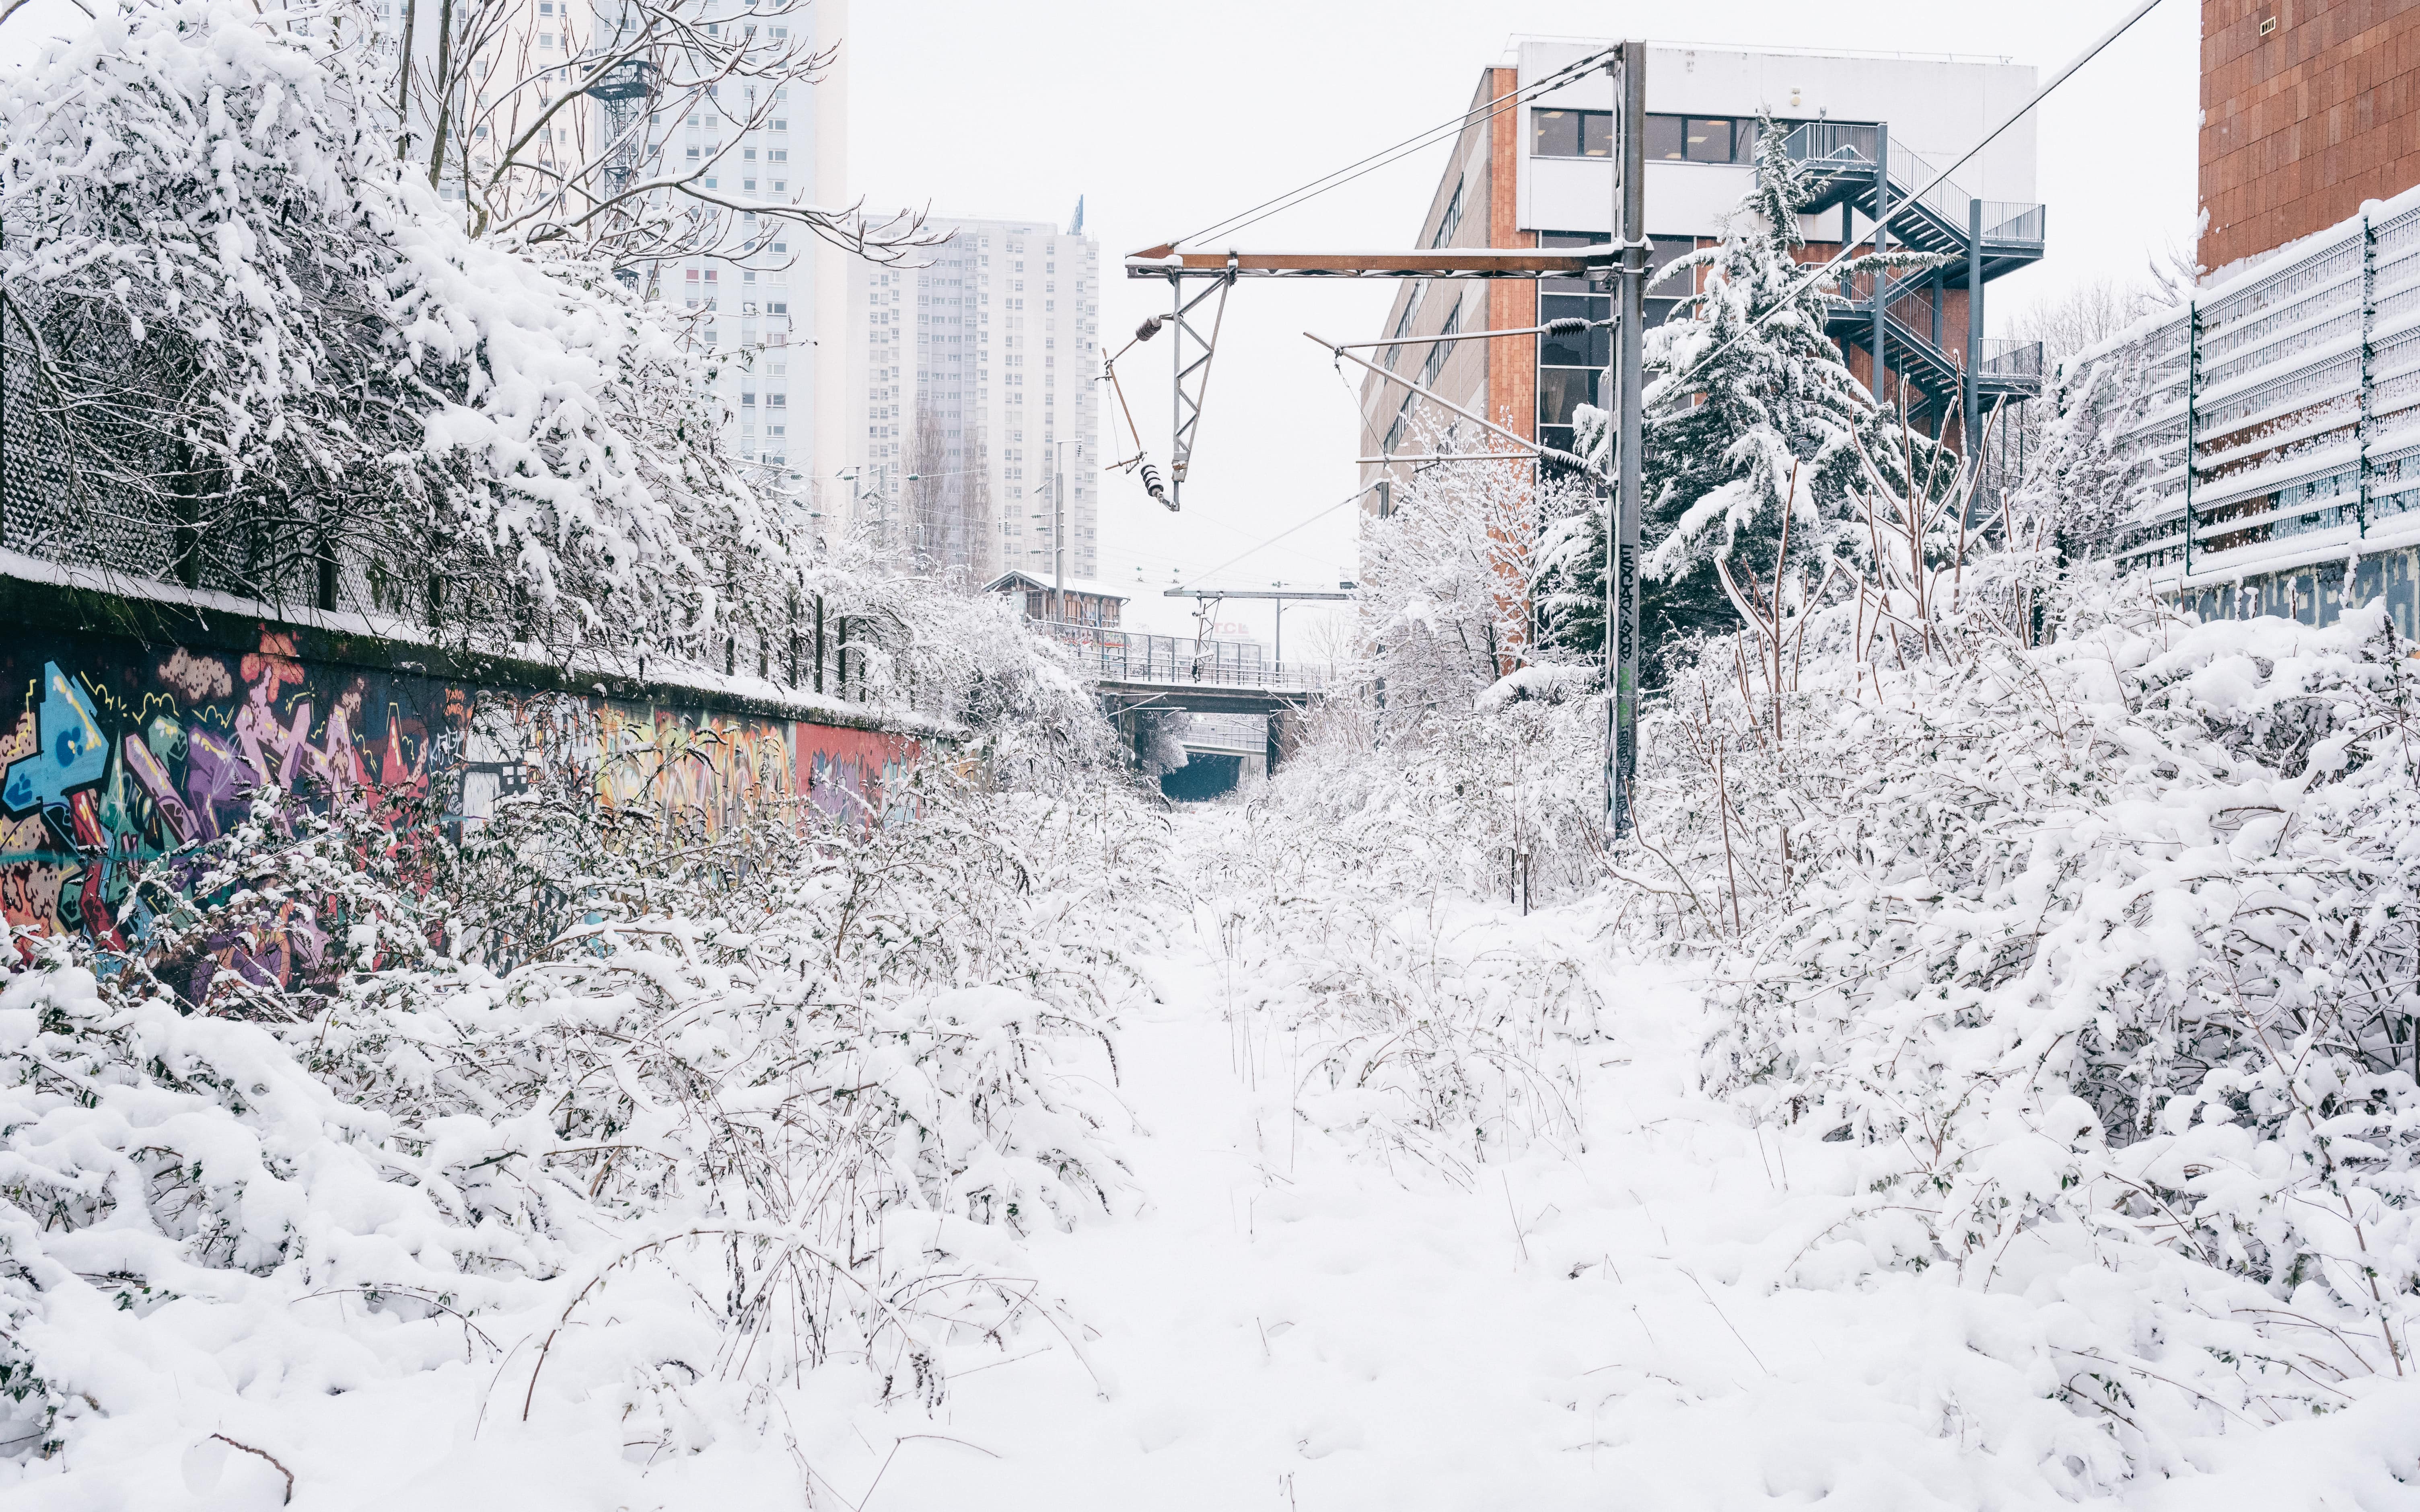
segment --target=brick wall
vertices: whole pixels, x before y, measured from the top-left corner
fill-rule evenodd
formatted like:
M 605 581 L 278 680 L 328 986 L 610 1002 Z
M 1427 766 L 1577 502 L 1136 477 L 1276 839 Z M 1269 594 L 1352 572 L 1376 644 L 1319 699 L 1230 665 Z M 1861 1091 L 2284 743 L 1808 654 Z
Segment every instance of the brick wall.
M 2386 197 L 2420 183 L 2420 0 L 2204 0 L 2199 197 L 2206 221 L 2196 251 L 2201 267 L 2214 271 L 2315 232 L 2355 213 L 2364 200 Z M 2273 18 L 2276 25 L 2264 37 L 2259 26 Z
M 1536 337 L 1516 337 L 1483 343 L 1488 371 L 1481 411 L 1533 442 L 1537 439 Z M 1518 230 L 1517 193 L 1521 127 L 1526 112 L 1516 108 L 1503 110 L 1490 122 L 1488 235 L 1484 244 L 1499 247 L 1535 246 L 1536 234 Z M 1535 280 L 1494 280 L 1489 285 L 1489 329 L 1518 329 L 1537 322 L 1538 285 Z M 1517 69 L 1502 68 L 1485 70 L 1481 90 L 1491 99 L 1499 98 L 1518 88 Z

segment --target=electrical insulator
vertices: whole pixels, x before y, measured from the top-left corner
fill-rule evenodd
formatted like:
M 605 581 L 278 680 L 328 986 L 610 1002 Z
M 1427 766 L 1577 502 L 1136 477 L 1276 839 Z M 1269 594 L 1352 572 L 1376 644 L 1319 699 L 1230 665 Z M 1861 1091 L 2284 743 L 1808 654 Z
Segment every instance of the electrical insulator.
M 1590 322 L 1584 318 L 1573 316 L 1566 316 L 1548 321 L 1544 327 L 1544 333 L 1557 335 L 1576 334 L 1589 329 Z
M 1157 471 L 1147 460 L 1140 465 L 1142 480 L 1147 493 L 1173 512 L 1179 506 L 1167 496 Z
M 1153 316 L 1145 318 L 1138 327 L 1135 333 L 1135 338 L 1138 342 L 1148 341 L 1158 332 L 1164 322 L 1164 316 Z

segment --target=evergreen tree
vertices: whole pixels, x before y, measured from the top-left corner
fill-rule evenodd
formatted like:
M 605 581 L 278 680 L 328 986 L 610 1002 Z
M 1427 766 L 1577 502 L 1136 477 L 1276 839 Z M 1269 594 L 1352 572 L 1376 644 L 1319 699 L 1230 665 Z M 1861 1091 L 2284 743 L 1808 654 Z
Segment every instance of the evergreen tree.
M 1645 357 L 1641 630 L 1649 654 L 1675 637 L 1730 628 L 1736 618 L 1716 575 L 1717 561 L 1769 579 L 1776 563 L 1784 510 L 1793 511 L 1790 558 L 1802 564 L 1859 548 L 1845 526 L 1864 452 L 1879 461 L 1895 488 L 1934 471 L 1934 443 L 1903 430 L 1850 373 L 1824 323 L 1837 279 L 1808 280 L 1798 215 L 1813 196 L 1807 166 L 1788 157 L 1783 131 L 1761 120 L 1753 187 L 1727 221 L 1722 242 L 1678 258 L 1655 276 L 1658 285 L 1686 279 L 1692 286 L 1666 323 L 1649 333 Z M 1577 649 L 1603 652 L 1606 548 L 1602 510 L 1572 540 L 1547 607 L 1555 636 Z M 1606 412 L 1583 406 L 1576 418 L 1575 450 L 1599 467 L 1614 465 Z M 1892 253 L 1848 258 L 1838 277 L 1932 269 L 1942 259 L 1928 253 Z

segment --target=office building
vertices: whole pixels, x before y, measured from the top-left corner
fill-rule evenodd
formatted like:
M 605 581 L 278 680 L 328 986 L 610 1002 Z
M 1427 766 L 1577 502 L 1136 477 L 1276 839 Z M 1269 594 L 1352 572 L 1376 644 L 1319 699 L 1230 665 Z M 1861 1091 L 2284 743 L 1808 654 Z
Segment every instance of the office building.
M 2204 217 L 2195 257 L 2211 278 L 2225 277 L 2242 263 L 2318 233 L 2356 213 L 2365 201 L 2387 199 L 2420 181 L 2420 6 L 2388 0 L 2203 0 L 2199 202 Z
M 1827 258 L 1847 240 L 1871 243 L 1876 208 L 1900 203 L 2032 94 L 2036 70 L 2003 60 L 1837 54 L 1658 44 L 1647 48 L 1645 208 L 1654 267 L 1714 241 L 1750 185 L 1760 113 L 1768 114 L 1812 169 L 1817 194 L 1802 219 L 1810 260 Z M 2034 200 L 2034 136 L 2029 117 L 2002 135 L 1959 176 L 1890 222 L 1889 245 L 1951 255 L 1940 270 L 1838 292 L 1828 325 L 1857 378 L 1873 389 L 1877 300 L 1883 303 L 1884 397 L 1928 432 L 1956 440 L 1970 354 L 1989 399 L 2039 392 L 2039 347 L 1990 343 L 1969 354 L 1969 302 L 1984 285 L 2042 255 L 2046 214 Z M 1517 39 L 1500 63 L 1481 69 L 1471 112 L 1418 227 L 1418 246 L 1567 246 L 1604 242 L 1613 230 L 1612 79 L 1597 70 L 1510 108 L 1491 105 L 1611 44 L 1600 40 Z M 1518 329 L 1564 316 L 1609 317 L 1610 294 L 1588 280 L 1404 281 L 1380 334 L 1403 341 L 1381 350 L 1384 365 L 1532 440 L 1568 447 L 1575 408 L 1597 402 L 1610 334 L 1438 344 L 1419 338 L 1461 331 Z M 1362 384 L 1363 455 L 1397 455 L 1417 444 L 1422 408 L 1403 386 L 1373 376 Z M 1685 288 L 1654 288 L 1646 318 L 1661 324 Z M 1368 468 L 1364 482 L 1403 469 Z

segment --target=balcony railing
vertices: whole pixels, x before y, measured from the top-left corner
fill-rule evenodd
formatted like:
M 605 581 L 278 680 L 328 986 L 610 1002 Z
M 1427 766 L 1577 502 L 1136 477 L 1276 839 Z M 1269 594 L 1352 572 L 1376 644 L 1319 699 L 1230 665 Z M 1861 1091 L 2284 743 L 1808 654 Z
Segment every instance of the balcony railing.
M 1976 366 L 1978 377 L 1985 380 L 2030 379 L 2039 382 L 2044 373 L 2044 349 L 2042 342 L 2002 339 L 1987 339 L 1981 343 Z

